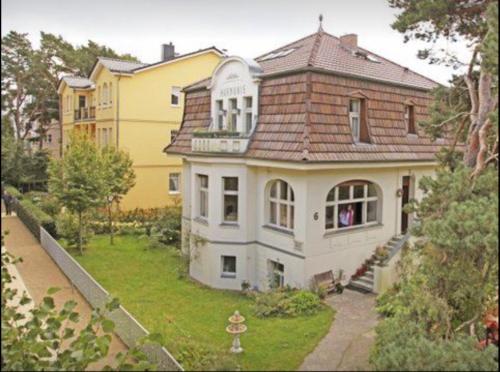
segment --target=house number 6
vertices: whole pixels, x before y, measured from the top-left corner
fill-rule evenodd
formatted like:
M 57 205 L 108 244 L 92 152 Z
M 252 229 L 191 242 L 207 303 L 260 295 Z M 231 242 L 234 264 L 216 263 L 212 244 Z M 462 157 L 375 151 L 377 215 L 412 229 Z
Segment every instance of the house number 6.
M 318 220 L 319 216 L 318 212 L 315 212 L 313 216 L 313 218 L 316 222 Z

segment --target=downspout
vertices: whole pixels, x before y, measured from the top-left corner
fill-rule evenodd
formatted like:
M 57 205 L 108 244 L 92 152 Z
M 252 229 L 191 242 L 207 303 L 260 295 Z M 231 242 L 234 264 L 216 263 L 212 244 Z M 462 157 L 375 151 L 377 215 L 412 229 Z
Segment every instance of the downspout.
M 120 105 L 120 94 L 119 96 L 120 88 L 120 80 L 121 76 L 119 74 L 118 77 L 117 82 L 116 107 L 117 107 L 116 112 L 116 147 L 119 148 L 119 128 L 120 118 L 119 113 Z
M 59 100 L 59 119 L 60 133 L 59 148 L 59 152 L 61 159 L 63 156 L 63 133 L 64 135 L 63 127 L 62 108 L 62 94 L 58 94 Z

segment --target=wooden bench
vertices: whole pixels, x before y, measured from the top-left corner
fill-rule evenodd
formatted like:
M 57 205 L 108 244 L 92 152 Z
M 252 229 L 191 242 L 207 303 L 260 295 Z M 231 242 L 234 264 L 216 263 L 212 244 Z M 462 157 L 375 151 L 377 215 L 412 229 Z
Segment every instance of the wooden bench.
M 335 282 L 333 273 L 331 270 L 329 271 L 314 275 L 314 279 L 315 283 L 318 287 L 322 287 L 326 289 L 328 293 L 334 290 L 335 290 Z

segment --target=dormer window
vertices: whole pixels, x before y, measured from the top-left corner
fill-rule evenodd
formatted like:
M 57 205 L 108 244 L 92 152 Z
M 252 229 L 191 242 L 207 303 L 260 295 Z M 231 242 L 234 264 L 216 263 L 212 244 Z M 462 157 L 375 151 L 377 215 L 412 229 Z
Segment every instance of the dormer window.
M 361 114 L 360 116 L 361 110 L 361 100 L 357 99 L 351 99 L 349 103 L 349 119 L 353 138 L 356 143 L 360 141 L 360 124 Z
M 368 128 L 367 115 L 367 100 L 364 94 L 360 93 L 349 100 L 349 121 L 352 133 L 354 143 L 370 143 L 370 137 Z
M 222 100 L 218 100 L 217 102 L 216 100 L 216 110 L 217 110 L 216 114 L 217 126 L 218 130 L 223 130 L 224 113 L 223 106 L 223 102 Z
M 415 126 L 415 122 L 414 107 L 413 105 L 405 105 L 404 120 L 406 128 L 407 128 L 408 134 L 417 134 Z
M 229 99 L 229 105 L 230 113 L 228 123 L 228 130 L 232 132 L 238 131 L 237 130 L 237 120 L 238 116 L 237 99 L 235 98 L 231 98 L 233 99 Z
M 250 133 L 252 129 L 252 107 L 253 103 L 252 101 L 252 97 L 245 97 L 244 100 L 245 117 L 244 115 L 245 123 L 245 129 L 246 133 Z

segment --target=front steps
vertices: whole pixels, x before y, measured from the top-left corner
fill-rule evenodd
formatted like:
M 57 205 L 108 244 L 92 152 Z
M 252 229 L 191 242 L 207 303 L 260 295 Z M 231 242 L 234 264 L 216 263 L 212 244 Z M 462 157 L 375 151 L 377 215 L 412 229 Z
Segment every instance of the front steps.
M 355 279 L 351 279 L 349 283 L 346 287 L 349 289 L 357 291 L 363 293 L 372 293 L 374 286 L 374 264 L 371 264 L 363 275 Z M 407 236 L 403 235 L 393 236 L 384 246 L 389 250 L 389 258 L 391 258 L 401 246 L 400 242 L 404 239 L 406 240 Z
M 347 287 L 349 289 L 364 293 L 369 293 L 373 292 L 374 280 L 374 275 L 373 264 L 369 266 L 367 270 L 362 276 L 355 279 L 351 279 Z

